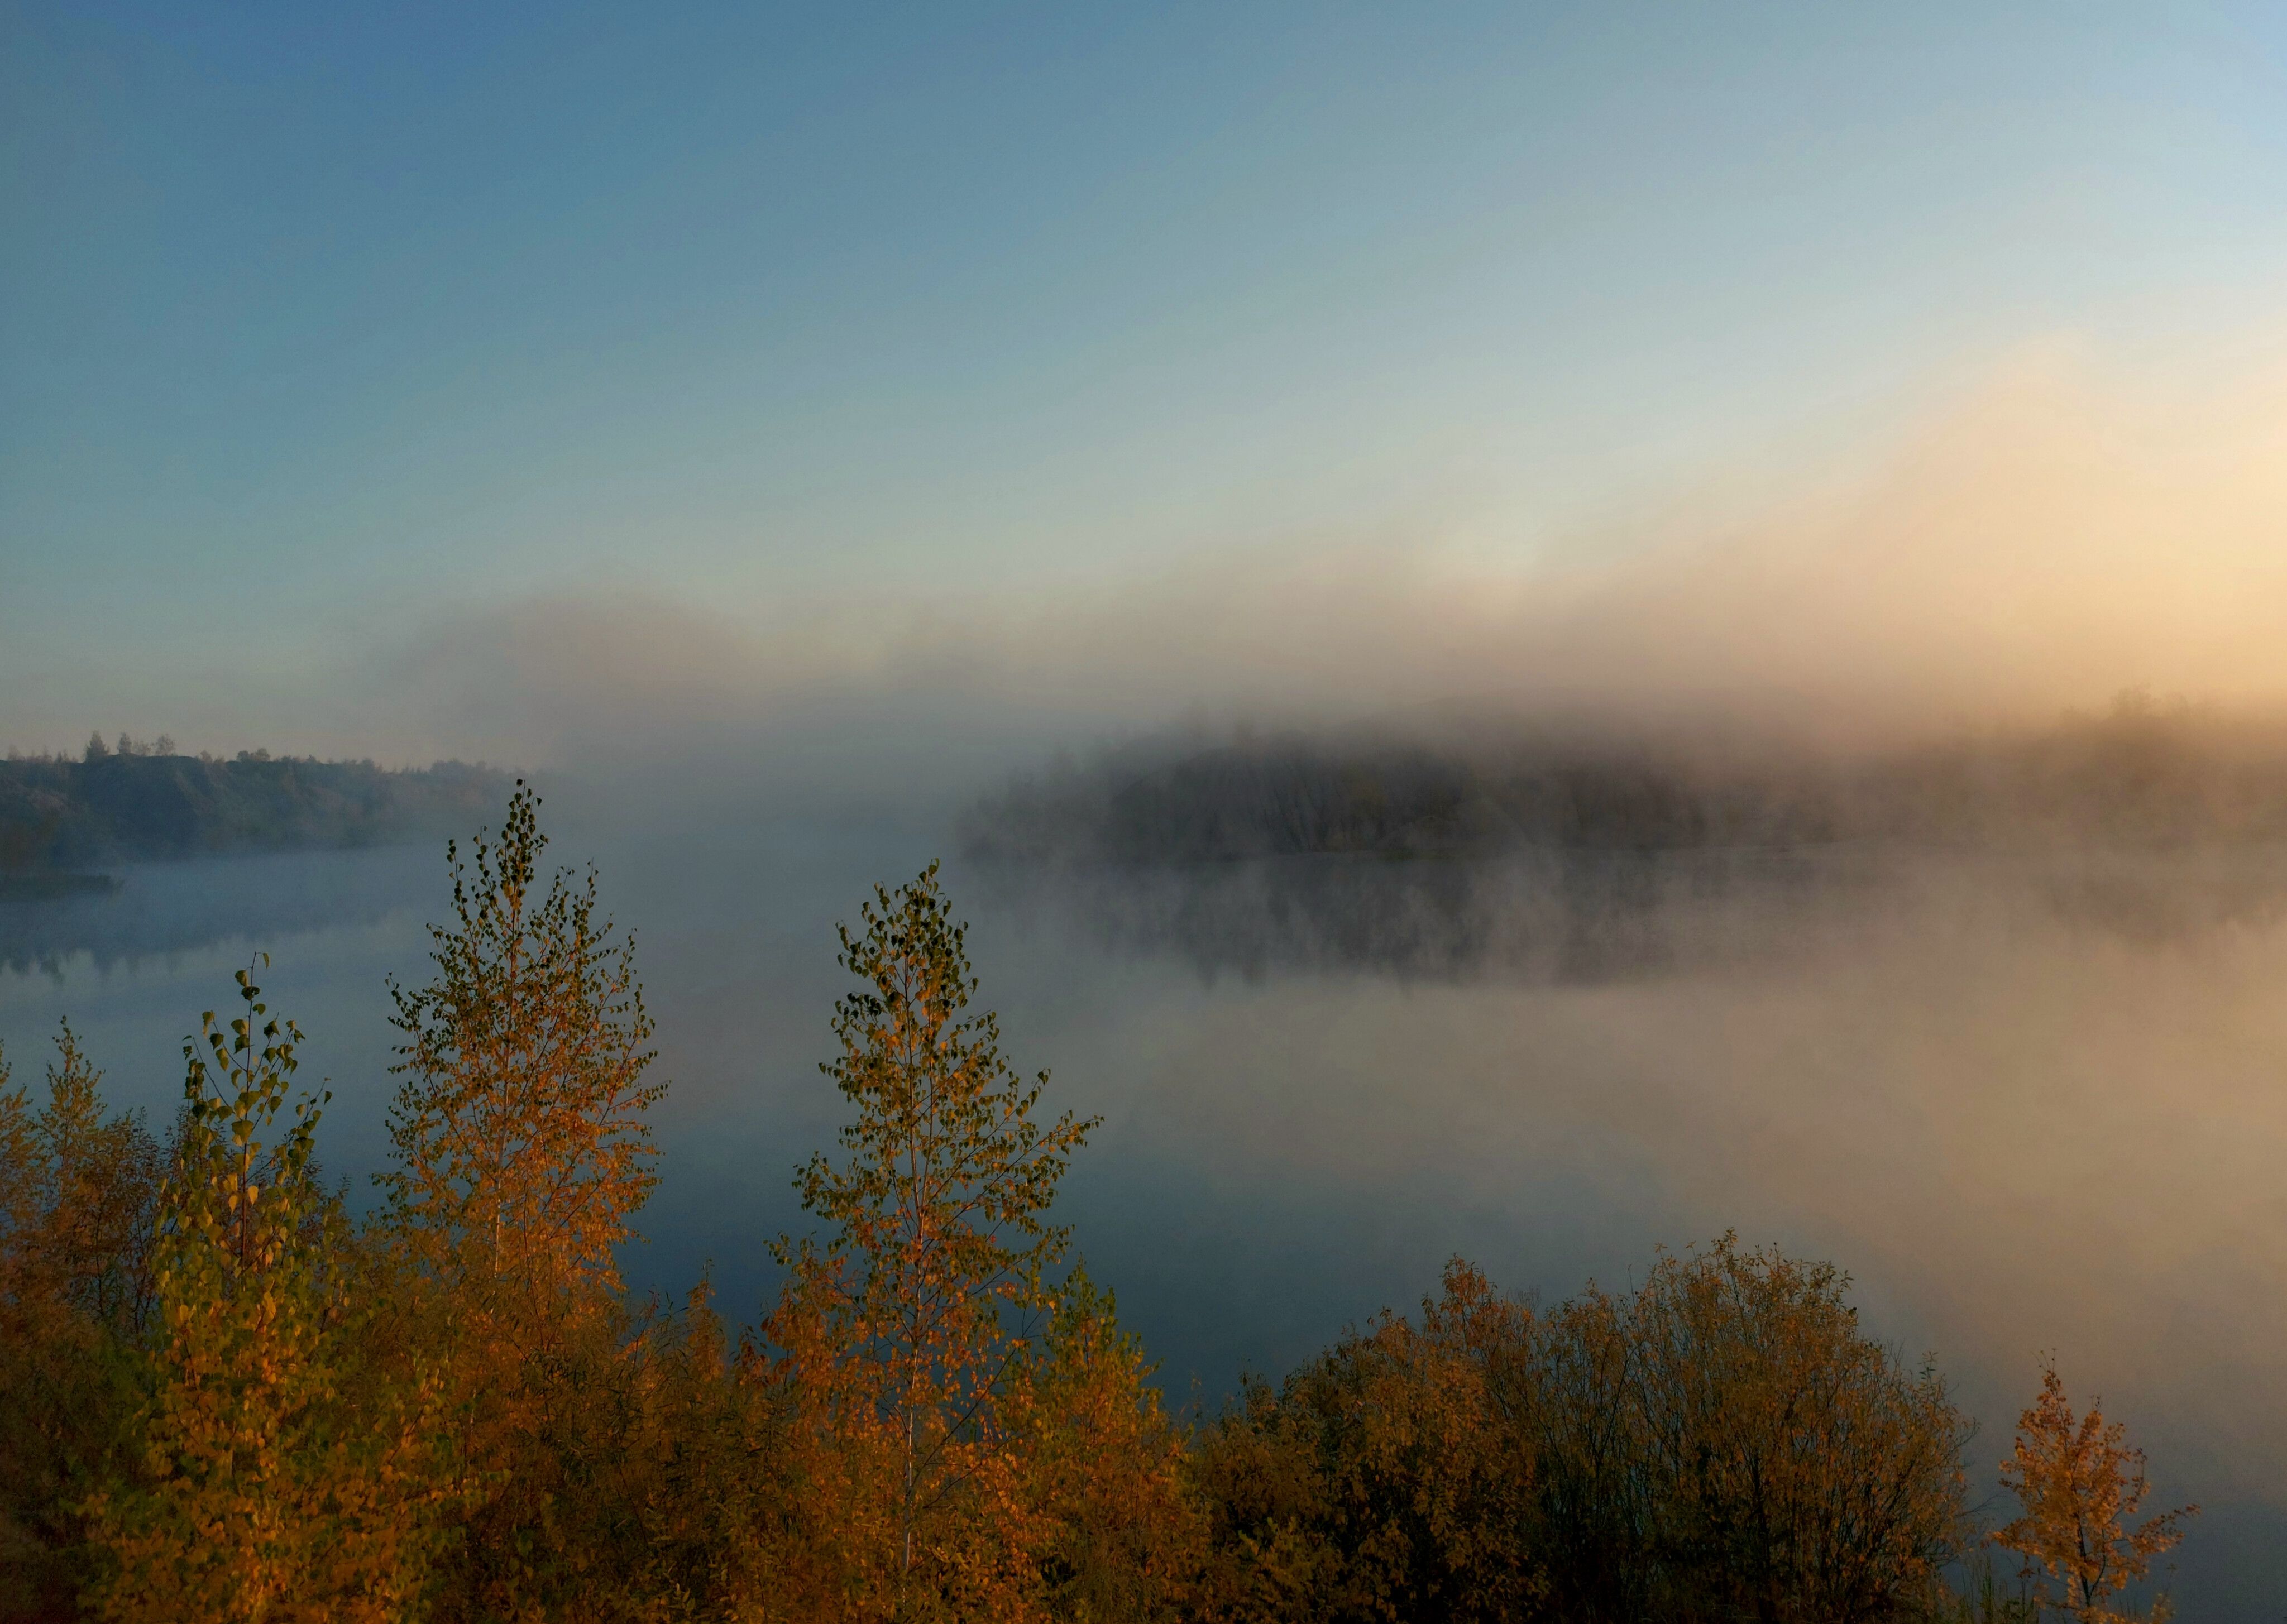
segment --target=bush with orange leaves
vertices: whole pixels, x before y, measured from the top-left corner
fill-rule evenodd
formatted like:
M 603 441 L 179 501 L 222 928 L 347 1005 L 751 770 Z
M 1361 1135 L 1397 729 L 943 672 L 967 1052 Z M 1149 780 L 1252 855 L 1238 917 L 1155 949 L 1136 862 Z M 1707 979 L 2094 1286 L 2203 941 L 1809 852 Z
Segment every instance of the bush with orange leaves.
M 1201 1442 L 1192 1470 L 1214 1519 L 1209 1592 L 1216 1615 L 1236 1620 L 1579 1620 L 1679 1624 L 1752 1618 L 1812 1624 L 1864 1624 L 1916 1617 L 1967 1537 L 1960 1452 L 1967 1430 L 1934 1372 L 1911 1370 L 1859 1330 L 1836 1271 L 1769 1251 L 1745 1252 L 1728 1235 L 1703 1252 L 1663 1257 L 1626 1298 L 1591 1289 L 1542 1317 L 1495 1295 L 1477 1271 L 1456 1260 L 1418 1327 L 1386 1315 L 1271 1389 L 1260 1385 Z
M 1187 1435 L 1164 1410 L 1141 1339 L 1120 1329 L 1114 1299 L 1077 1268 L 1058 1290 L 1037 1359 L 1012 1392 L 1011 1420 L 1026 1446 L 1027 1494 L 1044 1519 L 1033 1551 L 1040 1606 L 1048 1618 L 1149 1622 L 1182 1616 L 1201 1558 L 1203 1525 L 1183 1481 Z
M 1204 1615 L 1229 1620 L 1494 1620 L 1533 1616 L 1546 1584 L 1535 1548 L 1534 1476 L 1528 1436 L 1505 1411 L 1519 1359 L 1531 1356 L 1531 1317 L 1521 1305 L 1499 1297 L 1476 1270 L 1457 1259 L 1446 1268 L 1442 1298 L 1424 1301 L 1420 1326 L 1388 1312 L 1287 1377 L 1277 1389 L 1250 1381 L 1242 1406 L 1207 1432 L 1191 1464 L 1198 1491 L 1210 1510 L 1212 1549 L 1201 1598 Z
M 138 1114 L 107 1114 L 100 1099 L 99 1077 L 67 1024 L 56 1040 L 59 1058 L 47 1068 L 48 1099 L 36 1111 L 26 1090 L 8 1088 L 9 1067 L 0 1058 L 0 1620 L 67 1617 L 94 1566 L 82 1501 L 93 1484 L 119 1468 L 132 1442 L 130 1424 L 138 1398 L 136 1348 L 149 1323 L 153 1303 L 152 1228 L 165 1165 L 163 1150 Z

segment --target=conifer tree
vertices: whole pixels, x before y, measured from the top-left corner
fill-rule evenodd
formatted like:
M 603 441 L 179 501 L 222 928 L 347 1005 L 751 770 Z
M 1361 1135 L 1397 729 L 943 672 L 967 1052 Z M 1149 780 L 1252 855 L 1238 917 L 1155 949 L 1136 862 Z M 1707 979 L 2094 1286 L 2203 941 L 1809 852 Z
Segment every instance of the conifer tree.
M 833 1024 L 843 1054 L 822 1067 L 857 1111 L 841 1132 L 842 1158 L 815 1155 L 796 1181 L 805 1207 L 830 1226 L 827 1242 L 780 1240 L 773 1249 L 790 1278 L 769 1327 L 820 1449 L 809 1467 L 819 1501 L 836 1523 L 816 1533 L 838 1550 L 839 1591 L 858 1617 L 1022 1616 L 1034 1604 L 1049 1519 L 1025 1490 L 1025 1450 L 1013 1397 L 1032 1376 L 1068 1233 L 1045 1219 L 1067 1161 L 1096 1124 L 1065 1113 L 1046 1126 L 1033 1119 L 1048 1074 L 1025 1081 L 1001 1057 L 996 1018 L 964 1014 L 977 986 L 933 865 L 892 896 L 880 886 L 863 909 L 864 935 L 841 929 L 842 963 L 862 984 L 840 1002 Z
M 315 1180 L 313 1138 L 325 1096 L 300 1097 L 285 1115 L 301 1035 L 292 1022 L 270 1018 L 249 972 L 237 975 L 244 1012 L 223 1029 L 210 1011 L 199 1040 L 186 1042 L 186 1119 L 161 1204 L 155 1256 L 157 1338 L 141 1425 L 142 1470 L 101 1489 L 90 1502 L 98 1543 L 112 1565 L 92 1596 L 99 1616 L 116 1620 L 398 1620 L 415 1612 L 424 1580 L 434 1488 L 424 1393 L 365 1384 L 354 1367 L 362 1316 L 338 1259 L 349 1243 L 337 1206 Z

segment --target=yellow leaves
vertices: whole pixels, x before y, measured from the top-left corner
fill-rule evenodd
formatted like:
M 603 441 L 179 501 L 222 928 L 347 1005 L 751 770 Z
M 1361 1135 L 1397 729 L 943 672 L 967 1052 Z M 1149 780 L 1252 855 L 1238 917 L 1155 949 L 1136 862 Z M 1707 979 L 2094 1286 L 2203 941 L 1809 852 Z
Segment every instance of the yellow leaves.
M 1905 1370 L 1858 1333 L 1832 1270 L 1738 1248 L 1728 1237 L 1702 1253 L 1662 1259 L 1627 1298 L 1590 1291 L 1542 1316 L 1496 1296 L 1481 1274 L 1457 1261 L 1416 1322 L 1386 1314 L 1272 1388 L 1252 1385 L 1245 1406 L 1204 1436 L 1189 1468 L 1214 1525 L 1205 1612 L 1234 1619 L 1414 1617 L 1496 1620 L 1520 1616 L 1800 1620 L 1898 1616 L 1952 1552 L 1961 1523 L 1960 1421 L 1933 1379 Z
M 773 1249 L 789 1277 L 764 1331 L 780 1355 L 765 1368 L 791 1406 L 808 1537 L 839 1577 L 811 1599 L 835 1617 L 1040 1617 L 1052 1588 L 1042 1570 L 1084 1468 L 1045 1423 L 1040 1386 L 1049 1367 L 1037 1325 L 1058 1308 L 1046 1277 L 1060 1260 L 1065 1236 L 1042 1221 L 1067 1160 L 1094 1125 L 1065 1116 L 1045 1127 L 1030 1118 L 1045 1077 L 1028 1087 L 1001 1059 L 993 1017 L 961 1018 L 975 983 L 932 867 L 893 896 L 881 888 L 864 909 L 865 934 L 842 931 L 843 962 L 860 985 L 839 1003 L 834 1025 L 843 1055 L 825 1069 L 856 1109 L 842 1133 L 843 1159 L 814 1158 L 798 1180 L 805 1206 L 827 1225 L 827 1245 L 782 1239 Z
M 109 1485 L 91 1502 L 95 1541 L 110 1554 L 110 1571 L 92 1598 L 101 1616 L 116 1620 L 395 1619 L 421 1580 L 430 1525 L 408 1509 L 404 1432 L 396 1421 L 417 1399 L 384 1382 L 366 1384 L 362 1404 L 345 1409 L 340 1373 L 358 1357 L 358 1315 L 341 1311 L 349 1258 L 328 1246 L 343 1239 L 337 1216 L 307 1172 L 319 1103 L 305 1101 L 281 1140 L 265 1145 L 265 1135 L 285 1105 L 293 1026 L 271 1022 L 265 1046 L 218 1077 L 192 1051 L 185 1088 L 191 1105 L 160 1215 L 159 1340 L 148 1360 L 149 1395 L 141 1417 L 142 1470 Z M 217 1083 L 233 1098 L 231 1131 L 225 1135 Z M 241 975 L 241 996 L 258 1014 L 257 990 Z
M 2148 1493 L 2143 1451 L 2126 1447 L 2125 1423 L 2105 1422 L 2100 1403 L 2077 1419 L 2054 1363 L 2044 1361 L 2041 1394 L 2021 1415 L 2014 1454 L 2002 1466 L 2001 1479 L 2021 1502 L 2022 1514 L 1993 1536 L 1995 1543 L 2024 1557 L 2022 1576 L 2039 1582 L 2052 1606 L 2086 1624 L 2120 1618 L 2109 1601 L 2148 1576 L 2152 1560 L 2180 1541 L 2182 1523 L 2199 1513 L 2196 1504 L 2157 1515 L 2131 1527 Z
M 417 992 L 392 985 L 404 1081 L 390 1113 L 396 1167 L 384 1179 L 397 1218 L 434 1261 L 468 1277 L 512 1271 L 558 1285 L 582 1279 L 606 1291 L 617 1284 L 613 1254 L 653 1184 L 653 1147 L 642 1117 L 665 1087 L 643 1082 L 652 1028 L 634 972 L 632 941 L 595 918 L 595 873 L 575 891 L 560 871 L 536 907 L 526 902 L 546 839 L 537 826 L 538 798 L 519 784 L 496 844 L 479 837 L 472 868 L 454 853 L 455 926 L 431 928 L 437 978 Z

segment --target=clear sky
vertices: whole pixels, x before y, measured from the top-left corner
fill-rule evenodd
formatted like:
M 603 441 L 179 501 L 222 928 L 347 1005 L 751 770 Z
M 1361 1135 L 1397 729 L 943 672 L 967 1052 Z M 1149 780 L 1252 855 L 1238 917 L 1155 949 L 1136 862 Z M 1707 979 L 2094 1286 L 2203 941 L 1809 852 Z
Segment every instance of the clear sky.
M 0 741 L 32 745 L 226 716 L 233 684 L 321 682 L 344 639 L 404 635 L 453 606 L 625 592 L 731 618 L 783 606 L 1112 581 L 1226 549 L 1426 530 L 1524 550 L 1640 488 L 1879 423 L 1937 380 L 2056 334 L 2133 347 L 2276 326 L 2287 285 L 2287 12 L 2275 5 L 776 7 L 4 5 L 0 20 Z

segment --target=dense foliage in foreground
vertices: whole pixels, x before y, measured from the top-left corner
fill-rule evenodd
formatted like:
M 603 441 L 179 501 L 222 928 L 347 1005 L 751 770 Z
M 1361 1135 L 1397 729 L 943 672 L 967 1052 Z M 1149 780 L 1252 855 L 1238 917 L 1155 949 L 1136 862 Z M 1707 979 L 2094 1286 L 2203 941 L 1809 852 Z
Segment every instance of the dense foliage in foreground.
M 41 1107 L 0 1073 L 0 1618 L 13 1620 L 1827 1620 L 2025 1617 L 2042 1604 L 2093 1620 L 2175 1536 L 2170 1517 L 2128 1527 L 2142 1494 L 2141 1460 L 2096 1413 L 2077 1422 L 2052 1374 L 2010 1468 L 2026 1514 L 2003 1532 L 2032 1586 L 1958 1599 L 1942 1576 L 1972 1545 L 1960 1454 L 1967 1431 L 1942 1381 L 1863 1335 L 1834 1270 L 1734 1243 L 1656 1261 L 1639 1288 L 1534 1311 L 1457 1260 L 1417 1319 L 1387 1314 L 1197 1427 L 1164 1412 L 1143 1351 L 1047 1219 L 1059 1178 L 1094 1124 L 1038 1113 L 1048 1081 L 1004 1062 L 934 871 L 868 904 L 842 952 L 857 986 L 835 1011 L 833 1079 L 852 1108 L 836 1153 L 814 1156 L 798 1179 L 819 1232 L 776 1243 L 785 1287 L 760 1326 L 726 1327 L 701 1286 L 673 1313 L 630 1302 L 613 1261 L 654 1180 L 645 1112 L 660 1096 L 631 942 L 597 917 L 594 878 L 542 880 L 535 800 L 519 791 L 499 837 L 454 859 L 455 920 L 434 931 L 434 979 L 395 993 L 401 1078 L 378 1210 L 354 1223 L 316 1169 L 322 1097 L 293 1095 L 299 1034 L 241 973 L 237 1011 L 186 1043 L 186 1104 L 167 1143 L 101 1105 L 97 1076 L 67 1030 Z

